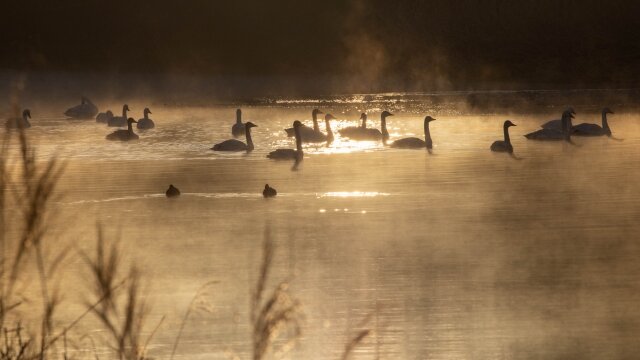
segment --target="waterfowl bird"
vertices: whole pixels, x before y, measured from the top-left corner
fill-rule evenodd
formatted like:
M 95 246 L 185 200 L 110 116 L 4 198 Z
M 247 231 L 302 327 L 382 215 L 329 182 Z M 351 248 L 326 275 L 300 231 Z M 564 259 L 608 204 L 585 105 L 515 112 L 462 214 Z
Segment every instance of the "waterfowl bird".
M 267 184 L 266 183 L 263 192 L 263 197 L 267 198 L 271 197 L 275 197 L 277 194 L 277 190 L 271 187 Z
M 351 137 L 355 134 L 362 132 L 362 129 L 366 129 L 366 123 L 367 117 L 366 113 L 361 113 L 359 120 L 362 120 L 362 125 L 358 126 L 350 126 L 339 130 L 340 135 L 344 137 Z
M 123 141 L 138 140 L 139 136 L 133 132 L 133 123 L 138 123 L 132 118 L 130 118 L 126 121 L 128 126 L 127 130 L 120 129 L 115 131 L 112 133 L 107 135 L 106 138 L 108 140 L 116 140 Z
M 302 142 L 300 132 L 300 128 L 302 127 L 302 123 L 296 119 L 293 124 L 296 142 L 296 149 L 277 149 L 271 152 L 267 156 L 267 158 L 278 160 L 296 160 L 296 162 L 302 161 L 303 155 Z
M 250 151 L 254 150 L 254 146 L 251 135 L 250 129 L 258 126 L 250 122 L 246 122 L 248 123 L 243 124 L 245 129 L 245 134 L 247 143 L 245 143 L 236 139 L 231 139 L 214 145 L 211 149 L 215 151 L 227 151 L 231 152 L 244 151 L 250 152 Z
M 331 130 L 330 120 L 337 119 L 331 114 L 327 114 L 325 115 L 325 119 L 326 133 L 327 131 L 326 138 L 326 146 L 330 146 L 333 143 L 334 139 L 334 135 L 332 129 Z
M 387 111 L 383 111 L 381 114 L 381 132 L 383 144 L 386 145 L 388 140 L 389 140 L 389 135 L 386 124 L 386 119 L 388 116 L 392 116 L 394 115 Z
M 318 143 L 327 141 L 327 135 L 326 135 L 320 131 L 318 122 L 317 117 L 318 114 L 323 114 L 323 112 L 315 108 L 312 112 L 313 127 L 302 125 L 300 129 L 301 138 L 303 143 Z M 294 128 L 286 128 L 285 131 L 288 137 L 292 137 L 295 136 Z
M 95 117 L 98 112 L 98 108 L 87 98 L 83 96 L 81 99 L 81 104 L 75 106 L 65 111 L 64 115 L 76 119 L 91 119 Z
M 506 120 L 503 125 L 504 139 L 503 141 L 496 141 L 491 144 L 490 150 L 496 152 L 504 152 L 513 153 L 513 148 L 510 140 L 508 127 L 515 126 L 510 120 Z
M 562 119 L 559 119 L 555 120 L 551 120 L 541 125 L 542 128 L 547 129 L 551 129 L 562 130 L 563 126 L 562 123 Z M 567 111 L 573 115 L 577 114 L 576 113 L 575 110 L 571 107 L 569 107 L 564 111 Z
M 127 111 L 131 111 L 126 103 L 124 106 L 123 104 L 122 116 L 115 116 L 110 119 L 109 119 L 107 123 L 109 127 L 118 127 L 127 125 Z
M 165 193 L 167 198 L 176 197 L 180 195 L 180 190 L 172 185 L 171 183 L 168 189 L 167 189 Z
M 607 114 L 613 114 L 615 113 L 606 107 L 602 111 L 602 127 L 596 124 L 584 123 L 579 124 L 572 127 L 572 134 L 580 136 L 601 136 L 605 135 L 611 138 L 612 134 L 608 124 L 607 118 Z
M 147 116 L 152 113 L 149 109 L 150 108 L 145 108 L 144 111 L 144 116 L 143 118 L 138 120 L 137 124 L 137 128 L 140 129 L 150 129 L 155 127 L 154 121 Z
M 372 140 L 374 141 L 382 139 L 385 144 L 389 136 L 388 132 L 386 129 L 386 118 L 394 115 L 385 110 L 381 115 L 381 125 L 382 131 L 376 129 L 370 128 L 366 128 L 367 115 L 363 113 L 361 116 L 362 122 L 362 126 L 358 127 L 349 127 L 341 130 L 340 133 L 341 135 L 349 138 L 355 140 Z M 386 140 L 385 137 L 385 132 L 386 134 Z
M 424 120 L 424 128 L 425 140 L 415 137 L 405 138 L 398 140 L 394 141 L 390 146 L 393 148 L 410 149 L 416 149 L 425 148 L 429 151 L 433 150 L 432 149 L 432 140 L 430 135 L 429 126 L 429 122 L 437 120 L 430 116 L 426 116 Z
M 113 118 L 113 114 L 111 110 L 109 110 L 104 113 L 99 113 L 96 117 L 96 122 L 101 123 L 108 123 L 109 120 Z
M 524 135 L 527 139 L 536 140 L 549 140 L 554 141 L 563 140 L 570 141 L 571 118 L 573 118 L 572 109 L 568 109 L 563 112 L 561 123 L 562 125 L 560 129 L 550 128 L 544 128 Z
M 245 135 L 245 125 L 242 121 L 242 114 L 241 109 L 237 109 L 236 112 L 236 122 L 232 127 L 232 135 L 235 137 L 239 137 Z
M 31 125 L 29 121 L 29 118 L 31 118 L 31 114 L 29 109 L 25 109 L 22 114 L 22 117 L 16 117 L 7 119 L 5 123 L 5 127 L 8 128 L 27 128 L 31 127 Z

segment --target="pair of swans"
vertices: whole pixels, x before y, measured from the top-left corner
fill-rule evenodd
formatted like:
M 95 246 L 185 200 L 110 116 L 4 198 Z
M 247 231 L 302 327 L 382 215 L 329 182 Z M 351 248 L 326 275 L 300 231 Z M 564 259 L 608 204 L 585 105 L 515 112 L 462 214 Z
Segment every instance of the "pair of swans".
M 31 127 L 31 125 L 29 119 L 31 118 L 31 114 L 29 109 L 25 109 L 22 114 L 22 117 L 18 117 L 8 118 L 5 123 L 5 127 L 8 128 L 27 128 Z
M 98 112 L 97 106 L 92 103 L 89 99 L 83 96 L 81 99 L 81 104 L 75 106 L 65 111 L 64 115 L 71 118 L 78 119 L 91 119 L 95 117 Z
M 127 104 L 123 104 L 122 116 L 113 116 L 113 114 L 109 109 L 107 112 L 98 114 L 96 117 L 96 122 L 103 123 L 107 123 L 111 127 L 119 127 L 127 125 L 127 112 L 131 111 Z M 139 119 L 136 123 L 138 129 L 150 129 L 155 127 L 154 121 L 147 116 L 152 113 L 148 107 L 143 110 L 143 118 Z
M 383 111 L 381 114 L 381 130 L 366 127 L 367 117 L 366 113 L 362 113 L 360 117 L 363 123 L 359 126 L 352 126 L 341 129 L 339 132 L 341 136 L 354 140 L 375 141 L 382 140 L 385 145 L 389 138 L 389 134 L 386 125 L 386 118 L 394 115 L 387 111 Z
M 327 134 L 325 134 L 320 131 L 317 116 L 324 113 L 318 109 L 314 109 L 312 112 L 312 118 L 313 128 L 301 123 L 300 129 L 300 133 L 301 139 L 303 143 L 318 143 L 327 142 L 329 145 L 333 140 L 333 134 L 331 131 L 329 126 L 327 126 Z M 285 131 L 288 137 L 295 137 L 295 128 L 293 127 L 291 128 L 286 128 Z M 336 117 L 331 116 L 333 120 Z
M 601 112 L 601 125 L 589 123 L 583 123 L 570 127 L 571 131 L 570 130 L 571 135 L 580 136 L 605 136 L 612 137 L 612 133 L 608 123 L 607 115 L 615 113 L 607 107 L 604 107 Z M 561 121 L 557 120 L 552 120 L 540 126 L 545 129 L 561 129 L 562 127 Z M 576 113 L 572 108 L 566 109 L 574 114 Z

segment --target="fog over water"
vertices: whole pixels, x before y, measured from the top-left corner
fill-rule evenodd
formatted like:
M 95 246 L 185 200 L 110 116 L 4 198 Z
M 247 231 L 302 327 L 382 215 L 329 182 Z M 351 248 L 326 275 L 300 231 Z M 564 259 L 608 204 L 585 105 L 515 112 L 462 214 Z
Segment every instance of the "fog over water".
M 290 290 L 301 302 L 305 316 L 302 337 L 289 358 L 333 359 L 340 356 L 348 339 L 368 315 L 374 314 L 366 326 L 374 330 L 358 349 L 356 358 L 457 359 L 575 359 L 632 358 L 640 349 L 640 291 L 637 235 L 639 228 L 640 126 L 627 96 L 615 103 L 587 102 L 591 95 L 561 92 L 563 103 L 510 109 L 509 113 L 480 106 L 479 100 L 499 105 L 514 100 L 514 94 L 485 94 L 470 102 L 468 94 L 445 97 L 435 102 L 428 95 L 404 94 L 336 96 L 328 98 L 265 98 L 243 107 L 243 120 L 258 124 L 252 134 L 257 148 L 251 154 L 219 154 L 208 148 L 229 137 L 237 105 L 183 106 L 135 100 L 128 103 L 137 119 L 148 105 L 157 128 L 139 132 L 138 142 L 116 143 L 103 140 L 112 129 L 93 121 L 66 120 L 61 114 L 68 104 L 44 102 L 31 108 L 33 127 L 27 130 L 42 160 L 54 155 L 66 163 L 50 231 L 62 241 L 89 252 L 93 247 L 98 222 L 111 239 L 119 238 L 128 259 L 134 259 L 146 277 L 146 300 L 152 305 L 148 333 L 166 315 L 152 342 L 149 356 L 168 360 L 181 318 L 201 285 L 215 281 L 202 300 L 210 304 L 209 312 L 197 311 L 187 323 L 175 358 L 192 359 L 228 358 L 231 351 L 246 359 L 250 355 L 249 292 L 257 278 L 265 230 L 269 231 L 276 247 L 271 285 L 289 279 Z M 310 125 L 311 111 L 315 106 L 336 116 L 332 130 L 355 124 L 360 112 L 369 112 L 370 127 L 379 127 L 379 112 L 388 109 L 396 115 L 387 120 L 391 139 L 422 135 L 422 119 L 429 114 L 438 119 L 430 125 L 435 151 L 389 149 L 375 142 L 355 142 L 337 137 L 333 146 L 305 146 L 305 158 L 297 171 L 291 171 L 292 163 L 271 161 L 264 156 L 275 147 L 294 147 L 283 131 L 296 118 Z M 599 109 L 607 104 L 616 112 L 608 117 L 614 136 L 625 140 L 574 137 L 575 145 L 559 142 L 545 143 L 530 141 L 521 136 L 560 114 L 566 105 L 573 105 L 578 113 L 574 123 L 600 121 Z M 63 284 L 68 300 L 59 320 L 63 324 L 82 311 L 88 281 L 81 256 L 70 257 Z M 512 119 L 511 138 L 518 160 L 488 150 L 491 142 L 502 138 L 502 121 Z M 73 333 L 99 335 L 93 319 L 86 319 Z M 262 199 L 261 192 L 265 182 L 279 190 L 276 199 Z M 102 111 L 108 108 L 118 114 L 123 102 L 96 101 Z M 179 199 L 165 199 L 164 192 L 171 183 L 183 192 Z

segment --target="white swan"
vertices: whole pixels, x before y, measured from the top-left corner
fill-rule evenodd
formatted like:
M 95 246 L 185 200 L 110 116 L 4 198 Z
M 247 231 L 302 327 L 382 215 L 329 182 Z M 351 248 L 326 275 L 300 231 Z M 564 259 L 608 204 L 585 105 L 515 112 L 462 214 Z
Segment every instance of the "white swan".
M 398 140 L 394 141 L 390 146 L 393 148 L 410 149 L 415 149 L 426 148 L 430 152 L 432 149 L 432 140 L 430 135 L 429 124 L 431 121 L 435 121 L 436 119 L 430 116 L 426 116 L 424 120 L 424 128 L 425 140 L 415 137 L 405 138 Z
M 123 104 L 122 116 L 113 117 L 109 119 L 107 123 L 109 127 L 117 127 L 124 126 L 128 124 L 127 111 L 131 111 L 130 110 L 127 104 Z

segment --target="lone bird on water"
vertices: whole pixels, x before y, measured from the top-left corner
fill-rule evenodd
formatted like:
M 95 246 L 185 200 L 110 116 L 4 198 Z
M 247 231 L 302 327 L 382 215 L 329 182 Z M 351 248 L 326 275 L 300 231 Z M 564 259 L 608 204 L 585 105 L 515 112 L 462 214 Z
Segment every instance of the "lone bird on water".
M 169 187 L 166 191 L 166 197 L 169 198 L 180 196 L 180 190 L 172 185 L 171 183 Z
M 267 184 L 265 184 L 265 187 L 263 191 L 263 195 L 265 198 L 274 197 L 277 195 L 277 190 L 271 187 Z

